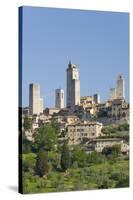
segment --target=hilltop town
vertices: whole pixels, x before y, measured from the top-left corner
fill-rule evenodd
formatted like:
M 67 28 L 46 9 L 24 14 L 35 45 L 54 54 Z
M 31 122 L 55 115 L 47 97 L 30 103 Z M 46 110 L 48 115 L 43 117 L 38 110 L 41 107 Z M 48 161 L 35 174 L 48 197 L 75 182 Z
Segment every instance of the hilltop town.
M 22 177 L 23 190 L 22 193 L 52 192 L 63 191 L 71 191 L 97 189 L 127 187 L 129 186 L 129 104 L 125 99 L 125 81 L 123 75 L 118 75 L 116 82 L 116 87 L 109 90 L 110 95 L 108 100 L 104 102 L 100 102 L 100 94 L 95 94 L 91 96 L 80 96 L 80 81 L 78 67 L 70 62 L 69 63 L 66 72 L 67 79 L 66 88 L 66 107 L 64 101 L 64 90 L 60 88 L 55 89 L 55 107 L 53 108 L 48 107 L 44 108 L 43 103 L 43 99 L 41 95 L 40 85 L 36 83 L 29 84 L 29 106 L 20 109 L 20 116 L 19 125 L 20 129 L 19 134 L 20 172 L 20 177 Z
M 22 128 L 25 132 L 27 139 L 31 141 L 33 140 L 33 136 L 40 127 L 47 124 L 56 123 L 58 130 L 58 140 L 61 141 L 67 140 L 68 145 L 75 145 L 82 144 L 88 153 L 94 151 L 101 152 L 107 146 L 112 146 L 115 144 L 121 144 L 121 151 L 128 154 L 129 150 L 129 145 L 127 140 L 125 140 L 124 135 L 116 134 L 107 134 L 105 130 L 110 128 L 115 129 L 123 124 L 129 124 L 129 103 L 125 99 L 125 81 L 123 75 L 118 75 L 116 82 L 116 88 L 109 88 L 109 96 L 108 100 L 104 102 L 100 102 L 100 94 L 95 94 L 91 96 L 80 96 L 80 81 L 78 67 L 70 62 L 69 63 L 66 72 L 67 79 L 66 88 L 67 93 L 66 96 L 66 108 L 64 102 L 64 90 L 60 88 L 55 89 L 55 108 L 44 108 L 43 103 L 43 99 L 40 94 L 40 85 L 35 83 L 29 85 L 29 106 L 22 108 Z M 25 123 L 29 121 L 29 127 L 25 131 L 24 125 Z

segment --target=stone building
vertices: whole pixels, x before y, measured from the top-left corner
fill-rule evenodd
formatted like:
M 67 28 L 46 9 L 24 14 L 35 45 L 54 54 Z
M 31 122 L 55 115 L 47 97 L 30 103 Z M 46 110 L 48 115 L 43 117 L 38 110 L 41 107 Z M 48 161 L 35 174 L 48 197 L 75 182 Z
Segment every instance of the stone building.
M 129 151 L 129 145 L 125 143 L 124 142 L 121 138 L 95 138 L 97 139 L 92 139 L 94 140 L 90 141 L 89 145 L 91 145 L 95 151 L 100 152 L 102 152 L 105 147 L 111 147 L 115 145 L 120 145 L 120 149 L 122 153 L 128 153 Z
M 129 104 L 123 99 L 117 99 L 113 101 L 112 104 L 112 117 L 116 119 L 124 118 L 128 118 L 129 116 Z
M 67 125 L 78 123 L 80 120 L 77 116 L 73 115 L 68 115 L 64 117 L 64 120 Z
M 80 106 L 82 106 L 84 108 L 92 107 L 92 106 L 94 103 L 93 97 L 91 96 L 84 96 L 80 98 Z
M 43 100 L 40 96 L 40 85 L 38 84 L 33 83 L 29 85 L 29 109 L 30 115 L 40 115 L 38 114 L 43 113 Z
M 59 109 L 64 108 L 64 90 L 62 89 L 56 89 L 55 92 L 55 107 L 57 108 L 61 108 Z
M 121 76 L 123 75 L 119 75 L 117 79 L 117 83 L 116 92 L 116 97 L 119 99 L 123 98 L 122 99 L 124 98 L 125 100 L 125 81 L 123 77 Z
M 53 115 L 59 113 L 60 109 L 61 108 L 47 108 L 44 110 L 44 114 L 49 115 Z
M 102 124 L 98 122 L 86 122 L 82 123 L 72 124 L 67 126 L 66 135 L 66 139 L 68 140 L 68 144 L 71 145 L 78 144 L 82 143 L 84 139 L 89 139 L 96 138 L 100 136 L 102 136 L 102 131 L 101 133 L 102 125 Z

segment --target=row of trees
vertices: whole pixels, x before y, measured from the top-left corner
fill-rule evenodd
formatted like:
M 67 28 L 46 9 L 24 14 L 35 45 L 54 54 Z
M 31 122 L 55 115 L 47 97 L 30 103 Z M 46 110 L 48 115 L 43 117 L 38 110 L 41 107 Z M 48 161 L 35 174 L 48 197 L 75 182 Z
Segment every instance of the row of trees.
M 90 154 L 88 154 L 78 146 L 75 146 L 72 151 L 69 148 L 66 142 L 65 142 L 60 152 L 49 151 L 41 151 L 37 153 L 33 153 L 23 154 L 23 171 L 25 172 L 29 172 L 35 175 L 35 174 L 41 177 L 45 175 L 47 176 L 49 172 L 54 171 L 62 172 L 66 172 L 69 168 L 73 168 L 74 169 L 87 167 L 92 166 L 97 164 L 101 164 L 107 161 L 109 155 L 109 159 L 112 160 L 117 157 L 120 152 L 119 146 L 108 147 L 103 150 L 102 154 L 100 153 L 94 152 Z

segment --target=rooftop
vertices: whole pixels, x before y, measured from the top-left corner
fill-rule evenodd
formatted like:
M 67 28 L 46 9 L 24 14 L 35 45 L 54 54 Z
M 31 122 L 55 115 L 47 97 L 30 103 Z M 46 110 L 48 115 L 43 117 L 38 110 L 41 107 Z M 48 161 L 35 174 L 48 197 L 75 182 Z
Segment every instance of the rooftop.
M 103 124 L 98 122 L 93 121 L 95 122 L 80 122 L 68 125 L 69 126 L 84 126 L 93 125 L 97 125 L 101 126 Z
M 122 139 L 120 138 L 97 138 L 92 140 L 93 142 L 106 141 L 122 141 Z

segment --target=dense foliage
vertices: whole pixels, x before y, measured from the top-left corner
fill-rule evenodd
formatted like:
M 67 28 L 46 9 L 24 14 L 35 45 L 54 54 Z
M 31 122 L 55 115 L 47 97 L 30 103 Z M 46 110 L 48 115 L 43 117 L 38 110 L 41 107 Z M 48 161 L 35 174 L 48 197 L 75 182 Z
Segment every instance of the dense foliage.
M 48 160 L 48 156 L 47 152 L 42 151 L 37 154 L 36 163 L 36 171 L 35 169 L 37 176 L 38 174 L 41 178 L 42 177 L 48 173 L 49 169 Z
M 66 141 L 60 144 L 58 143 L 57 126 L 54 121 L 52 125 L 45 125 L 38 129 L 34 135 L 34 141 L 28 141 L 24 135 L 23 138 L 23 153 L 21 157 L 23 165 L 23 193 L 51 192 L 62 191 L 88 190 L 93 189 L 112 188 L 125 187 L 129 187 L 129 159 L 128 155 L 123 155 L 121 154 L 119 145 L 115 145 L 111 147 L 104 148 L 102 153 L 92 152 L 93 153 L 88 153 L 83 149 L 81 145 L 68 146 Z M 118 131 L 119 135 L 128 130 L 130 128 L 125 124 L 117 126 L 109 126 L 104 128 L 111 129 L 111 134 L 114 134 L 112 127 Z
M 114 145 L 111 147 L 105 147 L 102 152 L 104 154 L 107 156 L 110 155 L 118 156 L 120 153 L 120 149 L 121 149 L 120 145 Z
M 31 129 L 32 125 L 32 120 L 26 115 L 24 118 L 24 122 L 23 127 L 24 125 L 24 130 L 28 130 Z
M 105 135 L 106 136 L 128 136 L 129 134 L 129 124 L 125 123 L 121 124 L 118 124 L 120 125 L 114 124 L 106 126 L 105 125 L 102 129 L 102 131 Z
M 32 146 L 34 151 L 37 152 L 41 151 L 42 150 L 51 151 L 49 150 L 54 150 L 56 146 L 57 142 L 57 137 L 56 130 L 50 125 L 44 125 L 46 126 L 42 126 L 35 135 L 34 138 L 34 144 Z

